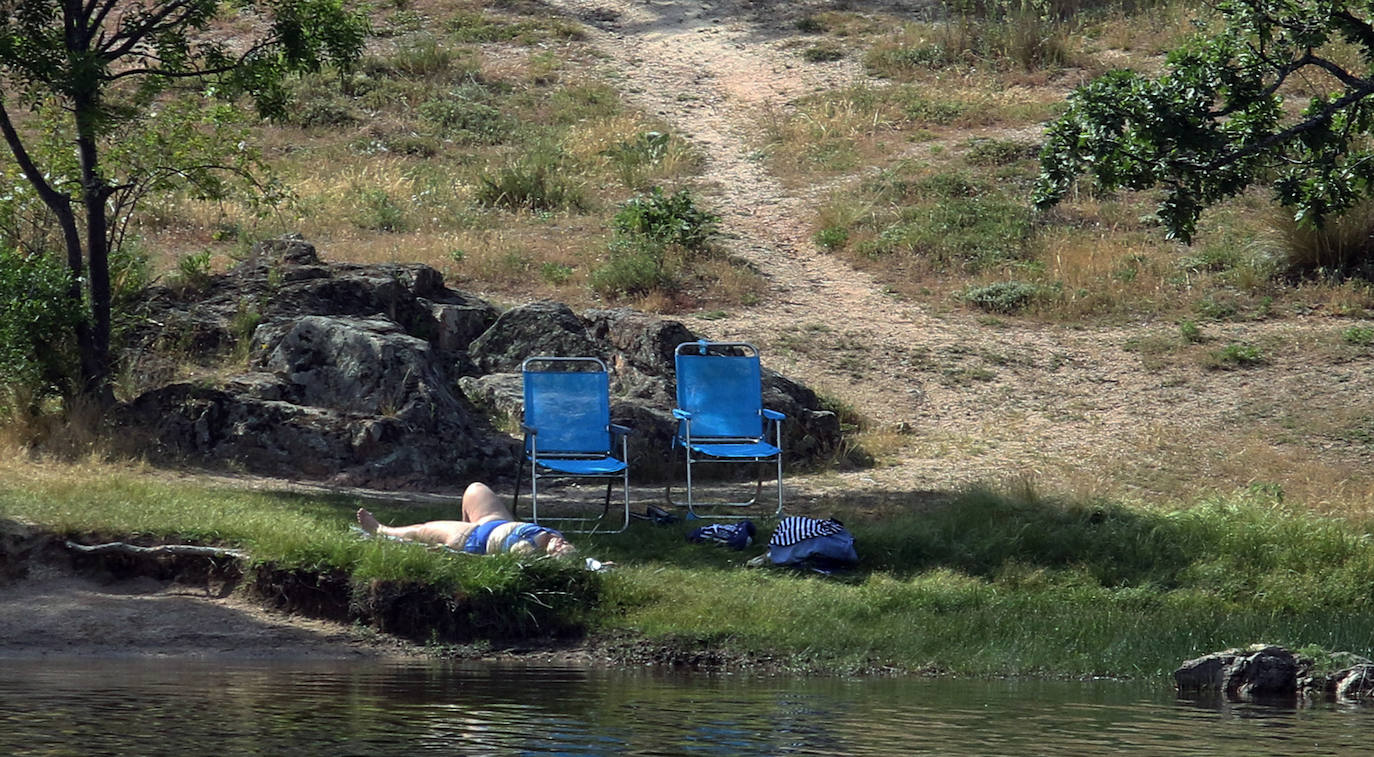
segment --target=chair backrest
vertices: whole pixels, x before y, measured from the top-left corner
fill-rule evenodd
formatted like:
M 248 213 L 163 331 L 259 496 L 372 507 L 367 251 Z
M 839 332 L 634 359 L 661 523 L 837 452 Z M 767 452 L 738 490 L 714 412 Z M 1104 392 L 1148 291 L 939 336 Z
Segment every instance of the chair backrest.
M 538 429 L 536 442 L 538 451 L 544 454 L 607 454 L 611 448 L 608 374 L 604 363 L 597 358 L 531 357 L 522 362 L 525 425 Z
M 694 438 L 758 438 L 763 434 L 760 361 L 758 349 L 747 343 L 701 342 L 680 343 L 675 351 L 677 407 L 692 414 L 691 433 Z

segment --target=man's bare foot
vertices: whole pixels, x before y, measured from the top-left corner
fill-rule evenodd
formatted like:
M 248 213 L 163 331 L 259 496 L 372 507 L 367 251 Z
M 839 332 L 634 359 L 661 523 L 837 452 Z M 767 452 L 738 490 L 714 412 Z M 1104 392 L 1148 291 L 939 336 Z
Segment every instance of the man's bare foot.
M 370 534 L 375 534 L 380 524 L 378 520 L 366 509 L 360 508 L 357 512 L 357 519 L 360 526 L 364 531 Z

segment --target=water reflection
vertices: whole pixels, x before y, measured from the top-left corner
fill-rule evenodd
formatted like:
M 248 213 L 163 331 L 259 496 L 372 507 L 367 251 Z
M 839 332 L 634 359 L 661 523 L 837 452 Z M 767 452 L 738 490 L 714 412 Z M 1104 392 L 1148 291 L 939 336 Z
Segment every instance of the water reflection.
M 670 755 L 1105 754 L 1222 754 L 1270 755 L 1366 753 L 1374 708 L 1203 706 L 1177 701 L 1164 686 L 1098 682 L 799 679 L 487 664 L 276 663 L 230 664 L 176 660 L 72 660 L 0 661 L 0 754 L 266 754 L 373 755 L 450 754 Z

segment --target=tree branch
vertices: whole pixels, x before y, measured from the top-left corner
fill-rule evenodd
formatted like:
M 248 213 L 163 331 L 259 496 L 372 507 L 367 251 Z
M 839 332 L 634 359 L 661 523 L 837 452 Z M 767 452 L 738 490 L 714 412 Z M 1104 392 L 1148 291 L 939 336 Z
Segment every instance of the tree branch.
M 64 543 L 67 549 L 87 554 L 106 554 L 113 553 L 151 555 L 190 555 L 245 560 L 249 558 L 249 554 L 242 550 L 206 546 L 175 544 L 146 547 L 119 542 L 115 542 L 96 545 L 84 545 L 68 540 Z
M 1329 121 L 1335 113 L 1353 104 L 1374 94 L 1374 82 L 1364 82 L 1364 86 L 1330 103 L 1318 113 L 1282 131 L 1277 132 L 1237 150 L 1223 155 L 1211 162 L 1203 164 L 1187 163 L 1195 170 L 1213 170 L 1227 166 L 1241 159 L 1286 142 Z M 1187 161 L 1176 161 L 1181 164 Z
M 44 179 L 42 171 L 34 162 L 26 149 L 11 120 L 2 100 L 0 100 L 0 129 L 9 148 L 25 177 L 35 189 L 44 203 L 55 211 L 70 208 L 70 199 L 65 195 L 57 191 Z
M 126 25 L 121 22 L 117 31 L 98 48 L 111 61 L 125 56 L 136 46 L 154 34 L 165 29 L 176 28 L 185 23 L 194 9 L 191 0 L 169 0 L 156 14 L 141 19 L 135 24 Z

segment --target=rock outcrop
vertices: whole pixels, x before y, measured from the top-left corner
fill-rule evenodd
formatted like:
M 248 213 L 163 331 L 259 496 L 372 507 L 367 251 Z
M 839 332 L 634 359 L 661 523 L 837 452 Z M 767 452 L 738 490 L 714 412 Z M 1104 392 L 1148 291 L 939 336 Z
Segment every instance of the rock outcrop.
M 149 456 L 274 476 L 297 477 L 361 486 L 420 488 L 458 487 L 473 479 L 504 480 L 514 474 L 520 442 L 497 425 L 521 413 L 520 363 L 530 355 L 590 355 L 602 358 L 612 370 L 613 420 L 633 428 L 631 462 L 637 479 L 661 478 L 669 469 L 674 376 L 673 350 L 679 343 L 699 338 L 679 322 L 625 309 L 589 311 L 579 315 L 560 302 L 534 302 L 502 312 L 480 298 L 447 288 L 440 273 L 424 265 L 363 265 L 322 263 L 312 246 L 296 237 L 259 243 L 241 264 L 195 291 L 156 287 L 148 290 L 142 322 L 131 334 L 143 392 L 120 409 L 129 442 Z M 809 389 L 765 369 L 764 404 L 787 414 L 784 443 L 788 466 L 815 460 L 833 452 L 840 440 L 839 423 Z M 214 368 L 214 378 L 178 379 L 186 364 L 201 361 Z
M 1244 650 L 1230 649 L 1185 661 L 1174 673 L 1176 687 L 1182 695 L 1222 696 L 1230 701 L 1258 701 L 1290 700 L 1302 697 L 1344 701 L 1374 701 L 1374 663 L 1358 655 L 1339 653 L 1332 655 L 1332 665 L 1339 669 L 1318 671 L 1312 658 L 1297 655 L 1280 646 L 1258 644 Z

